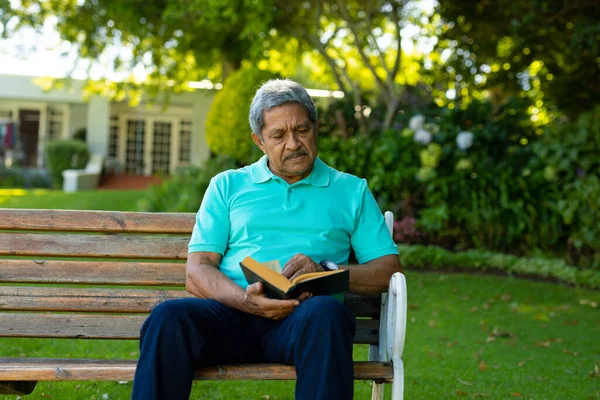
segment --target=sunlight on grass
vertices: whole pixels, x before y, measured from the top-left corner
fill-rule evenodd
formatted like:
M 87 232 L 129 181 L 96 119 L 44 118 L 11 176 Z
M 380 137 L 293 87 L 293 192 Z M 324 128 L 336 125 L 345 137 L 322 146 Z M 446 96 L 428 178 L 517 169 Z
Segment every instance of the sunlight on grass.
M 51 191 L 46 189 L 39 189 L 29 190 L 17 188 L 11 189 L 2 188 L 0 191 L 0 204 L 5 203 L 10 200 L 14 197 L 33 196 L 42 196 L 51 193 Z
M 0 207 L 9 208 L 40 209 L 64 209 L 87 210 L 135 211 L 137 211 L 137 202 L 147 196 L 147 190 L 128 190 L 98 191 L 92 190 L 73 193 L 66 193 L 61 190 L 33 189 L 34 190 L 16 189 L 0 189 Z

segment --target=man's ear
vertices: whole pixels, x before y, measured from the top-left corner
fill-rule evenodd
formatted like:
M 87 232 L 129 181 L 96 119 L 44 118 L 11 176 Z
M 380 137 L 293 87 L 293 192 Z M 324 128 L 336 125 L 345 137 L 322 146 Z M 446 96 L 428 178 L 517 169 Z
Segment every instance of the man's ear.
M 319 128 L 320 126 L 318 118 L 315 124 L 316 137 L 317 135 L 318 137 Z
M 264 144 L 262 140 L 259 136 L 259 135 L 253 132 L 252 133 L 252 139 L 253 141 L 260 150 L 264 153 L 265 153 Z

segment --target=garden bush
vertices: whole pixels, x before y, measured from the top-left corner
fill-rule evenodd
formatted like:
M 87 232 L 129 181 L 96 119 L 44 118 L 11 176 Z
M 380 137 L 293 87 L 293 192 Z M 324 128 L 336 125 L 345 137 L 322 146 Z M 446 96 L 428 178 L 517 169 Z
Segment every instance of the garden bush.
M 584 114 L 575 122 L 555 122 L 547 126 L 544 133 L 532 124 L 526 111 L 529 105 L 524 99 L 513 99 L 497 110 L 485 101 L 475 101 L 463 109 L 431 105 L 415 110 L 405 109 L 400 111 L 393 129 L 381 132 L 376 120 L 367 117 L 368 132 L 364 135 L 357 131 L 347 139 L 336 125 L 329 109 L 322 110 L 319 150 L 324 161 L 339 169 L 368 179 L 369 185 L 382 209 L 393 210 L 396 215 L 396 238 L 405 243 L 435 244 L 454 250 L 477 248 L 522 255 L 547 253 L 561 256 L 582 268 L 598 268 L 600 220 L 600 157 L 598 110 Z M 346 109 L 336 105 L 331 107 L 338 112 Z M 341 125 L 356 126 L 356 122 L 351 121 Z M 355 118 L 344 112 L 345 118 Z
M 63 178 L 62 171 L 69 169 L 84 169 L 89 159 L 89 153 L 85 142 L 78 140 L 55 140 L 47 143 L 45 148 L 46 164 L 52 180 L 53 186 L 58 187 L 62 187 Z
M 511 255 L 480 250 L 471 250 L 460 252 L 452 252 L 438 246 L 428 245 L 411 245 L 399 244 L 400 262 L 406 270 L 463 271 L 469 271 L 485 273 L 499 273 L 537 279 L 545 279 L 562 283 L 595 289 L 600 289 L 600 271 L 586 270 L 569 265 L 564 260 L 553 258 L 529 257 L 519 257 Z
M 567 238 L 568 257 L 572 263 L 586 264 L 593 268 L 600 269 L 600 105 L 593 110 L 583 114 L 574 122 L 563 121 L 548 126 L 538 142 L 533 145 L 535 157 L 531 163 L 530 169 L 541 170 L 545 179 L 559 189 L 559 195 L 553 198 L 553 206 L 558 210 L 565 226 Z
M 180 168 L 173 174 L 170 179 L 159 185 L 156 185 L 151 188 L 148 197 L 138 202 L 138 210 L 149 212 L 197 212 L 205 192 L 212 177 L 220 172 L 237 167 L 236 163 L 232 158 L 225 156 L 217 156 L 206 161 L 202 167 L 193 166 Z
M 222 90 L 218 92 L 213 101 L 207 116 L 206 129 L 206 139 L 211 151 L 216 154 L 229 156 L 242 165 L 248 164 L 258 159 L 261 153 L 250 138 L 251 130 L 248 120 L 248 113 L 251 102 L 258 87 L 266 81 L 277 76 L 267 72 L 251 67 L 242 69 L 229 76 L 224 85 Z
M 9 188 L 50 188 L 52 185 L 51 178 L 45 170 L 18 167 L 6 168 L 4 166 L 0 166 L 0 187 Z

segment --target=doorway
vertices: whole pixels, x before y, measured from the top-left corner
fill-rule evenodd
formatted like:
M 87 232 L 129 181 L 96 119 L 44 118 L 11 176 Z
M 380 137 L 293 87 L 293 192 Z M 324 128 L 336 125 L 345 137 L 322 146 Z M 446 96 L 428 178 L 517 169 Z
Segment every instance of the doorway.
M 20 135 L 19 135 L 22 147 L 24 157 L 23 164 L 27 167 L 37 167 L 38 155 L 39 129 L 40 123 L 40 110 L 35 110 L 21 109 L 19 112 L 19 127 Z

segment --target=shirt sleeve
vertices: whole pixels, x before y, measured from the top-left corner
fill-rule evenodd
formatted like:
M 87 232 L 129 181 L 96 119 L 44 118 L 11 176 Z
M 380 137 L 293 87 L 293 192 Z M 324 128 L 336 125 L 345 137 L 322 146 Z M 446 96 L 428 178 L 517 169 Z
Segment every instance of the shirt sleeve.
M 224 190 L 225 182 L 214 177 L 210 182 L 204 196 L 199 210 L 196 216 L 196 220 L 188 247 L 188 254 L 194 252 L 215 252 L 224 255 L 228 242 L 230 229 L 229 208 L 225 199 Z
M 399 255 L 398 248 L 394 242 L 388 230 L 382 213 L 376 201 L 367 186 L 365 182 L 362 188 L 362 201 L 360 205 L 354 230 L 351 235 L 351 244 L 356 256 L 358 263 L 363 264 L 377 258 L 387 255 Z

